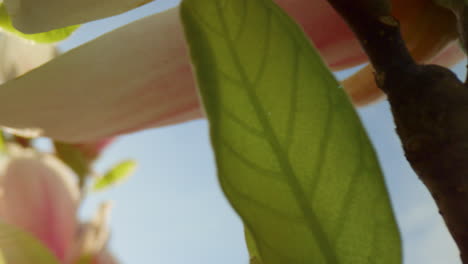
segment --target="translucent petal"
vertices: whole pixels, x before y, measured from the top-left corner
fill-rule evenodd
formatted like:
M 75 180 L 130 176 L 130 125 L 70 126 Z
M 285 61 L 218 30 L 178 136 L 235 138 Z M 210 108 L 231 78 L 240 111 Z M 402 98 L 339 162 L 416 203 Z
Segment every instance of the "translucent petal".
M 75 142 L 92 141 L 118 134 L 130 132 L 146 128 L 177 123 L 201 117 L 199 102 L 186 51 L 177 9 L 172 9 L 165 12 L 153 15 L 118 29 L 65 54 L 19 78 L 0 86 L 0 98 L 10 98 L 0 105 L 0 124 L 16 128 L 39 128 L 45 135 L 61 141 Z
M 36 33 L 48 31 L 54 29 L 61 28 L 66 26 L 79 24 L 111 16 L 119 14 L 142 5 L 153 0 L 101 0 L 97 1 L 93 0 L 36 0 L 4 0 L 6 7 L 15 27 L 24 33 Z

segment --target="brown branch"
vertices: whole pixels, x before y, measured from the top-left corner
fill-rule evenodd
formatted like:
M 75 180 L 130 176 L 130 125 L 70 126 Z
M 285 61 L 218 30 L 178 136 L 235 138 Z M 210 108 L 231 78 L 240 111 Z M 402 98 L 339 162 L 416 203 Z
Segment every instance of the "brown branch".
M 375 15 L 367 11 L 365 7 L 348 0 L 328 0 L 348 23 L 359 39 L 377 72 L 376 77 L 378 86 L 387 93 L 399 135 L 407 158 L 413 168 L 431 193 L 448 228 L 460 250 L 463 263 L 468 264 L 468 107 L 468 89 L 457 78 L 452 72 L 445 68 L 433 65 L 419 65 L 413 62 L 400 33 L 398 24 L 389 14 L 383 15 Z
M 330 3 L 348 23 L 358 38 L 363 48 L 367 54 L 377 73 L 385 72 L 394 67 L 405 67 L 408 65 L 413 65 L 414 61 L 408 51 L 401 37 L 398 21 L 389 14 L 382 13 L 378 15 L 371 14 L 367 8 L 363 8 L 357 3 L 362 1 L 338 0 L 329 0 Z

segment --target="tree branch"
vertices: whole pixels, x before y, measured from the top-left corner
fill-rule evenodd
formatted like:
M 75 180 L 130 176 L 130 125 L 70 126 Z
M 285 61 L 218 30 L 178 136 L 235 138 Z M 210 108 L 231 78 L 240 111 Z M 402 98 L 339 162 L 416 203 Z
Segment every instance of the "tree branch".
M 468 264 L 468 104 L 468 90 L 449 69 L 433 65 L 419 65 L 414 62 L 409 53 L 401 36 L 398 24 L 390 14 L 376 15 L 372 13 L 359 1 L 339 0 L 328 0 L 331 4 L 347 22 L 356 34 L 377 72 L 376 79 L 378 86 L 386 92 L 391 106 L 398 133 L 402 142 L 406 157 L 415 171 L 431 193 L 450 232 L 460 250 L 463 263 Z

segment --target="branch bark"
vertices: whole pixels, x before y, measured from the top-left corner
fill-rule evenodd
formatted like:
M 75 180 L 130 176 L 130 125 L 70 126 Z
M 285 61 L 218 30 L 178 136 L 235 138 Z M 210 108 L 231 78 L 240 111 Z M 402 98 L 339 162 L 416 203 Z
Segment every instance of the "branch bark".
M 447 226 L 459 249 L 463 263 L 468 264 L 468 106 L 468 88 L 448 69 L 434 65 L 422 65 L 416 64 L 409 53 L 401 36 L 398 23 L 389 13 L 376 15 L 368 12 L 366 7 L 349 0 L 328 0 L 354 31 L 361 43 L 376 71 L 376 77 L 377 85 L 387 94 L 392 110 L 398 133 L 402 142 L 406 157 L 410 164 L 431 193 Z

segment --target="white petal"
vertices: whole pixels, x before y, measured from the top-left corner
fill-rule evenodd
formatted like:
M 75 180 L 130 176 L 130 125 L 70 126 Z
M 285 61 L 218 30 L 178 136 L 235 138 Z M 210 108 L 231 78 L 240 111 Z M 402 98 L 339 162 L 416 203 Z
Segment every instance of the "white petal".
M 4 0 L 7 11 L 11 18 L 14 26 L 19 30 L 25 33 L 35 33 L 47 31 L 71 25 L 79 24 L 119 14 L 137 7 L 153 0 Z
M 55 45 L 47 44 L 37 44 L 6 33 L 0 33 L 0 83 L 7 81 L 25 73 L 37 67 L 53 58 L 56 54 L 56 50 Z
M 97 140 L 114 135 L 151 127 L 172 124 L 201 117 L 199 101 L 190 66 L 177 8 L 175 8 L 140 20 L 118 29 L 65 54 L 17 79 L 0 86 L 0 98 L 3 98 L 0 107 L 0 125 L 17 128 L 39 128 L 48 136 L 61 141 L 78 142 Z

